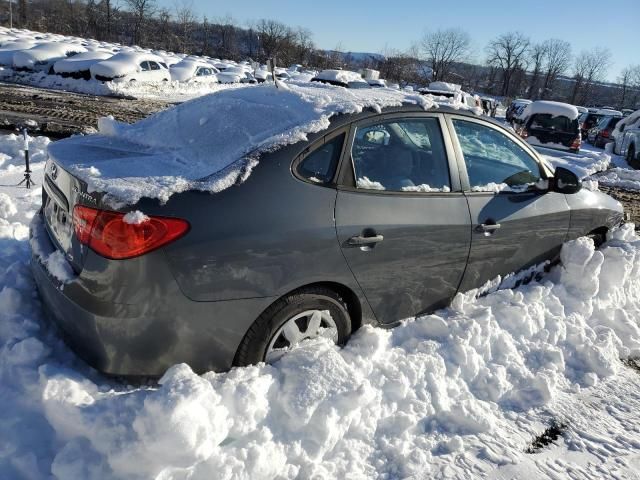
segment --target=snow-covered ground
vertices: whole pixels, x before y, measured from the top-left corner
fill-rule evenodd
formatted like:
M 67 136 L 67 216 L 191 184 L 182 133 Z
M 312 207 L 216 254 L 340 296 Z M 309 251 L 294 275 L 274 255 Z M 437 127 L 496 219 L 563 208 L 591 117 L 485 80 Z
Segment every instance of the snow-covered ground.
M 504 288 L 479 298 L 472 292 L 457 297 L 449 308 L 407 322 L 392 330 L 364 327 L 341 349 L 321 340 L 307 343 L 275 364 L 233 369 L 230 373 L 195 375 L 185 364 L 171 367 L 157 385 L 128 386 L 107 378 L 88 368 L 65 347 L 39 303 L 29 266 L 28 225 L 40 204 L 40 189 L 10 187 L 22 179 L 21 138 L 0 136 L 0 363 L 0 478 L 126 479 L 248 479 L 495 478 L 638 478 L 640 463 L 640 373 L 620 361 L 640 356 L 640 241 L 630 225 L 613 232 L 604 248 L 596 252 L 588 239 L 580 239 L 564 246 L 561 264 L 538 281 L 516 288 Z M 601 157 L 588 155 L 556 160 L 590 174 L 600 169 Z M 34 180 L 41 184 L 47 138 L 40 137 L 32 141 Z M 561 436 L 535 453 L 526 453 L 534 438 L 553 424 L 560 425 Z M 513 279 L 504 280 L 502 287 L 513 286 Z

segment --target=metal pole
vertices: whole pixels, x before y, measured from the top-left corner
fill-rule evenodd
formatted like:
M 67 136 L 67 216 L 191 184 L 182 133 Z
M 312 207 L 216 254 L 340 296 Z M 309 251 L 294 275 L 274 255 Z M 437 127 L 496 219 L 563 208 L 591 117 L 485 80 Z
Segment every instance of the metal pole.
M 24 128 L 23 131 L 24 146 L 25 168 L 26 166 L 24 177 L 25 184 L 26 188 L 30 188 L 33 183 L 31 180 L 30 159 L 29 144 L 29 139 L 28 135 L 27 128 Z
M 10 19 L 10 26 L 11 30 L 13 28 L 12 23 L 12 4 L 13 0 L 9 0 Z

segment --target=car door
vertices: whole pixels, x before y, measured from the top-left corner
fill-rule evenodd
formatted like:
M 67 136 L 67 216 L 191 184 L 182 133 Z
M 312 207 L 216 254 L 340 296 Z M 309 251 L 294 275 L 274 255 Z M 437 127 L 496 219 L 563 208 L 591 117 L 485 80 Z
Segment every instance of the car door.
M 470 217 L 466 200 L 461 190 L 450 140 L 443 132 L 443 117 L 439 114 L 422 114 L 381 116 L 353 125 L 342 162 L 335 214 L 337 235 L 345 258 L 380 323 L 388 323 L 447 305 L 455 294 L 464 271 L 470 246 Z
M 460 290 L 464 291 L 481 286 L 487 281 L 544 261 L 557 255 L 567 235 L 570 223 L 570 211 L 564 195 L 549 191 L 546 186 L 551 175 L 550 169 L 538 161 L 535 153 L 517 137 L 501 127 L 472 117 L 451 115 L 447 120 L 460 166 L 461 183 L 468 201 L 472 224 L 472 238 L 469 259 Z
M 144 61 L 139 64 L 140 70 L 138 74 L 141 81 L 148 81 L 152 80 L 151 68 L 148 61 Z

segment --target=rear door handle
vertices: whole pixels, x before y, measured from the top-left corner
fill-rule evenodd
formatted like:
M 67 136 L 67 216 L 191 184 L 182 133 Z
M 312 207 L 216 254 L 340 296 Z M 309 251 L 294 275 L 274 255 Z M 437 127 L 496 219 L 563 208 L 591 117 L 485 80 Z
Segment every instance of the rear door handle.
M 354 246 L 365 246 L 379 243 L 383 241 L 384 239 L 383 235 L 376 235 L 372 236 L 355 236 L 348 239 L 348 244 Z
M 501 228 L 501 225 L 497 223 L 492 223 L 494 224 L 480 224 L 476 227 L 476 231 L 480 233 L 491 233 Z

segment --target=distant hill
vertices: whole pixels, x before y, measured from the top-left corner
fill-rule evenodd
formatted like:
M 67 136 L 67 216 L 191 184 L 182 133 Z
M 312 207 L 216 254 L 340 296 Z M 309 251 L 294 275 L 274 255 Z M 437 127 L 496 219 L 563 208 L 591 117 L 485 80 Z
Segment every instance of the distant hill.
M 346 63 L 365 63 L 381 61 L 385 59 L 384 55 L 378 53 L 364 52 L 338 52 L 334 50 L 324 50 L 329 55 L 338 55 L 342 57 Z

